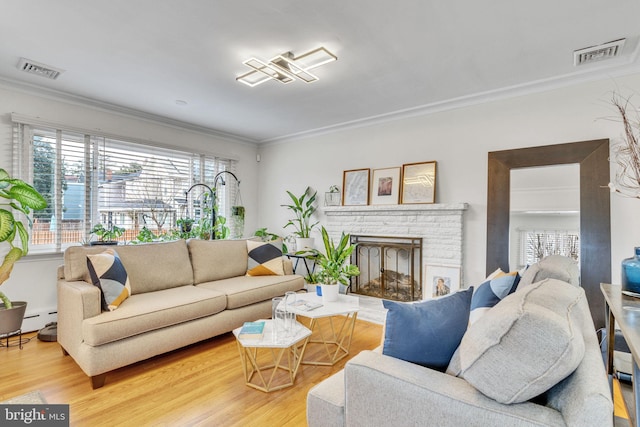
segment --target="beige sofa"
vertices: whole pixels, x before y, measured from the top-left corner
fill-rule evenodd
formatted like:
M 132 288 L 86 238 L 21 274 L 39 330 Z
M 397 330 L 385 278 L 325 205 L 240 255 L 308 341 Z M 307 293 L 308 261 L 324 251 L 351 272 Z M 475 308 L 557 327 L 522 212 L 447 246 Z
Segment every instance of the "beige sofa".
M 523 276 L 517 291 L 501 301 L 468 329 L 446 373 L 435 370 L 382 354 L 380 350 L 362 352 L 348 362 L 345 368 L 312 388 L 307 395 L 307 419 L 309 427 L 354 426 L 538 426 L 605 427 L 613 425 L 613 403 L 595 330 L 584 291 L 576 287 L 577 269 L 570 271 L 556 258 L 534 265 Z M 551 378 L 558 366 L 573 360 L 579 363 L 572 373 L 536 397 L 513 403 L 505 403 L 504 393 L 511 396 L 515 386 L 520 391 L 538 387 L 544 391 L 548 386 L 538 386 Z M 566 311 L 551 311 L 558 301 L 567 301 Z M 559 347 L 567 349 L 559 358 L 551 359 L 550 354 L 556 354 Z M 559 337 L 560 325 L 567 325 L 566 336 Z M 482 339 L 491 340 L 490 346 L 483 346 Z M 486 356 L 488 361 L 478 364 Z
M 291 262 L 283 258 L 285 276 L 247 276 L 248 257 L 247 244 L 244 240 L 205 241 L 201 240 L 180 240 L 174 242 L 119 246 L 115 248 L 130 279 L 131 295 L 114 311 L 102 312 L 100 290 L 92 285 L 87 265 L 87 255 L 105 251 L 104 247 L 70 247 L 65 251 L 64 264 L 58 271 L 58 341 L 65 354 L 69 354 L 86 374 L 91 377 L 93 388 L 102 387 L 107 372 L 175 349 L 228 332 L 248 321 L 271 316 L 271 298 L 304 288 L 303 277 L 292 274 Z

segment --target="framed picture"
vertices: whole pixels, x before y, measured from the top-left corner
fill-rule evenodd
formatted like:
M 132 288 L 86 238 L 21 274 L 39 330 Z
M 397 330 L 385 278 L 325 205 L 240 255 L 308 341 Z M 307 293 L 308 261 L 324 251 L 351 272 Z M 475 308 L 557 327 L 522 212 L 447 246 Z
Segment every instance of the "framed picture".
M 403 177 L 402 184 L 401 203 L 406 204 L 431 203 L 435 203 L 436 175 L 436 161 L 407 164 L 403 165 L 402 175 Z
M 370 169 L 361 169 L 344 171 L 343 176 L 343 206 L 354 205 L 368 205 L 369 199 L 369 189 Z
M 426 279 L 423 291 L 423 299 L 428 299 L 440 297 L 454 292 L 460 289 L 460 268 L 451 266 L 425 265 L 425 275 Z
M 371 205 L 393 205 L 398 204 L 399 199 L 400 177 L 400 167 L 392 167 L 394 168 L 378 169 L 373 169 L 373 175 L 371 193 Z

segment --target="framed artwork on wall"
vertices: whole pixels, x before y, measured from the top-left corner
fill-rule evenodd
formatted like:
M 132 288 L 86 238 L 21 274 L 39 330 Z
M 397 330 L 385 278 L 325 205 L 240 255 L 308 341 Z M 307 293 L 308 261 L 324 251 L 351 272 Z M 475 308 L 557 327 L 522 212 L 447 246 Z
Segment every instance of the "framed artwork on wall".
M 425 276 L 426 278 L 423 293 L 423 299 L 428 299 L 440 297 L 455 292 L 460 289 L 460 268 L 451 266 L 430 265 L 426 264 L 425 267 Z
M 368 205 L 369 199 L 369 189 L 370 169 L 365 169 L 349 170 L 343 172 L 343 206 L 356 205 Z
M 436 161 L 406 164 L 403 165 L 402 175 L 403 177 L 402 182 L 401 203 L 406 204 L 435 203 L 436 179 Z
M 373 173 L 371 193 L 371 205 L 393 205 L 398 204 L 399 199 L 400 177 L 401 167 L 391 167 L 393 168 L 378 169 L 374 169 Z

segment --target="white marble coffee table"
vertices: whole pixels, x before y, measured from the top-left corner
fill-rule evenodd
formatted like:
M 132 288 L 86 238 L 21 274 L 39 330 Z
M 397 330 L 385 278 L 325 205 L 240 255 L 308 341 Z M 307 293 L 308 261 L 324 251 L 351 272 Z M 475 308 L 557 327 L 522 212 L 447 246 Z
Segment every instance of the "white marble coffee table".
M 259 319 L 265 321 L 264 335 L 259 339 L 238 338 L 241 327 L 233 330 L 240 354 L 246 385 L 265 392 L 279 390 L 293 385 L 307 344 L 307 338 L 312 334 L 309 329 L 297 322 L 292 333 L 287 336 L 274 336 L 274 320 Z M 297 345 L 302 341 L 302 346 Z M 285 353 L 287 357 L 283 359 Z
M 322 306 L 308 311 L 304 311 L 294 308 L 290 309 L 299 317 L 308 318 L 308 327 L 313 334 L 307 339 L 307 344 L 317 345 L 321 346 L 320 356 L 316 359 L 311 359 L 309 350 L 301 363 L 306 364 L 331 366 L 348 355 L 354 328 L 359 308 L 359 297 L 339 294 L 337 302 L 324 303 L 321 297 L 313 293 L 303 293 L 297 295 L 297 301 L 303 300 L 323 304 Z M 324 318 L 328 318 L 328 323 L 320 320 Z

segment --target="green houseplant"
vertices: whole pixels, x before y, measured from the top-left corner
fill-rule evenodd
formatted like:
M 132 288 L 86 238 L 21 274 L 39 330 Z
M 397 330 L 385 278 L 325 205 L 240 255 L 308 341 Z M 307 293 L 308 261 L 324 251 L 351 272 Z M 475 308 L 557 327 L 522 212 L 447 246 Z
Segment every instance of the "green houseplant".
M 358 267 L 347 262 L 350 258 L 357 245 L 350 243 L 350 235 L 343 232 L 337 246 L 329 237 L 326 229 L 322 227 L 321 232 L 324 248 L 324 253 L 316 249 L 311 250 L 311 255 L 315 262 L 320 269 L 316 274 L 317 282 L 322 283 L 322 292 L 323 298 L 327 301 L 336 300 L 340 284 L 348 286 L 350 282 L 350 278 L 359 275 L 360 271 Z
M 99 239 L 98 243 L 94 241 L 90 243 L 93 245 L 99 244 L 104 245 L 117 245 L 117 239 L 125 233 L 125 229 L 115 225 L 105 228 L 103 224 L 99 223 L 94 226 L 90 231 L 90 233 L 95 234 Z
M 313 248 L 313 241 L 310 235 L 311 231 L 319 222 L 311 223 L 311 217 L 317 209 L 315 204 L 317 191 L 312 193 L 310 187 L 307 187 L 301 196 L 297 197 L 291 191 L 286 191 L 291 200 L 291 204 L 280 205 L 291 210 L 295 217 L 291 219 L 285 224 L 284 229 L 292 225 L 295 229 L 294 235 L 297 237 L 297 250 L 309 249 Z M 300 240 L 302 239 L 309 239 L 307 240 Z
M 4 169 L 0 169 L 0 197 L 9 201 L 5 203 L 0 203 L 0 244 L 5 243 L 9 249 L 0 268 L 0 285 L 9 279 L 13 268 L 16 262 L 28 253 L 29 235 L 27 230 L 22 222 L 15 218 L 12 210 L 3 207 L 9 207 L 24 214 L 28 221 L 29 228 L 33 227 L 30 216 L 31 210 L 40 210 L 47 207 L 47 203 L 43 196 L 32 186 L 21 180 L 13 178 Z M 27 303 L 23 301 L 12 302 L 4 293 L 0 292 L 0 298 L 2 302 L 0 313 L 0 335 L 12 333 L 21 329 L 22 322 Z M 20 241 L 15 241 L 18 236 Z

